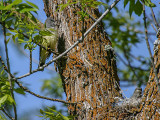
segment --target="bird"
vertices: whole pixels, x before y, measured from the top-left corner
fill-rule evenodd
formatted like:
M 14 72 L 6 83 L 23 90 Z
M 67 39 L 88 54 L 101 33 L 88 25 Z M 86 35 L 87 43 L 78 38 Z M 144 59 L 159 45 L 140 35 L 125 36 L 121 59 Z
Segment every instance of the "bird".
M 41 36 L 42 34 L 42 38 L 41 45 L 43 46 L 40 46 L 39 62 L 39 66 L 37 67 L 42 67 L 45 63 L 46 59 L 48 59 L 50 57 L 51 53 L 51 52 L 46 50 L 49 48 L 52 50 L 55 50 L 56 44 L 58 40 L 58 36 L 57 27 L 53 18 L 49 17 L 48 17 L 45 22 L 45 26 L 44 30 L 40 31 Z

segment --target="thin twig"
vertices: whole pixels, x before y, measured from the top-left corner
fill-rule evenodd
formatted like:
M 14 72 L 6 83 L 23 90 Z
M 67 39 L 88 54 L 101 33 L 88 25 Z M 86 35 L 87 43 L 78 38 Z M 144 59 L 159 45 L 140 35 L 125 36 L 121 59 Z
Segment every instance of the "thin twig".
M 145 11 L 145 7 L 144 0 L 143 1 L 143 13 L 144 19 L 143 17 L 144 22 L 145 32 L 145 38 L 147 46 L 149 52 L 151 63 L 152 63 L 153 71 L 155 75 L 156 83 L 159 91 L 160 91 L 159 80 L 158 81 L 157 71 L 155 67 L 154 62 L 151 51 L 150 46 L 148 40 L 148 36 L 147 32 L 148 34 L 147 27 L 146 18 Z
M 32 70 L 32 50 L 30 50 L 30 71 L 29 71 L 31 74 Z
M 134 69 L 136 69 L 144 71 L 149 71 L 149 69 L 141 69 L 143 68 L 133 66 L 126 63 L 121 56 L 117 53 L 116 54 L 116 55 L 121 61 L 125 66 L 132 67 Z
M 41 71 L 42 70 L 49 65 L 59 59 L 66 54 L 81 42 L 82 42 L 82 37 L 79 39 L 69 48 L 58 56 L 54 58 L 46 64 L 39 68 L 34 70 L 30 73 L 28 73 L 19 77 L 15 78 L 17 79 L 20 79 L 28 76 L 38 71 Z M 115 0 L 111 5 L 101 16 L 102 17 L 99 17 L 95 23 L 84 33 L 84 39 L 92 29 L 103 19 L 105 15 L 107 15 L 110 11 L 120 0 Z
M 63 100 L 50 98 L 43 96 L 37 94 L 31 91 L 25 87 L 19 82 L 18 83 L 17 79 L 14 77 L 15 76 L 10 73 L 9 72 L 7 67 L 1 57 L 0 55 L 0 60 L 3 66 L 4 70 L 8 73 L 9 73 L 12 78 L 13 79 L 14 79 L 18 86 L 25 91 L 39 98 L 46 99 L 47 100 L 61 102 L 67 104 L 77 104 L 75 103 L 67 102 Z
M 4 108 L 1 108 L 2 112 L 9 118 L 12 120 L 16 120 L 6 112 Z
M 150 7 L 152 14 L 152 18 L 153 16 L 154 23 L 158 31 L 159 25 L 158 24 L 154 13 L 152 7 Z
M 21 53 L 25 55 L 23 56 L 27 56 L 25 57 L 30 58 L 30 55 L 29 55 L 24 51 L 25 50 L 21 48 L 17 43 L 16 41 L 15 43 L 16 47 L 21 51 L 19 52 L 23 52 Z M 54 68 L 49 66 L 45 69 L 51 70 L 49 71 L 54 71 L 55 72 Z M 39 60 L 37 60 L 32 57 L 32 61 L 37 64 L 39 64 L 38 61 Z
M 151 24 L 152 27 L 155 31 L 156 33 L 157 31 L 153 25 L 154 24 Z M 155 35 L 155 34 L 154 33 L 154 35 Z
M 126 52 L 124 50 L 124 54 L 128 62 L 128 65 L 131 69 L 133 73 L 137 79 L 138 81 L 139 77 L 138 76 L 131 65 L 130 61 L 127 56 Z
M 8 77 L 10 85 L 10 89 L 12 98 L 15 100 L 14 97 L 13 89 L 12 80 L 10 74 L 11 73 L 10 68 L 9 58 L 8 53 L 7 41 L 6 37 L 6 33 L 5 22 L 3 22 L 3 30 L 4 40 L 5 48 L 6 58 L 8 70 Z M 15 114 L 15 120 L 17 120 L 17 111 L 16 106 L 13 102 L 14 116 Z

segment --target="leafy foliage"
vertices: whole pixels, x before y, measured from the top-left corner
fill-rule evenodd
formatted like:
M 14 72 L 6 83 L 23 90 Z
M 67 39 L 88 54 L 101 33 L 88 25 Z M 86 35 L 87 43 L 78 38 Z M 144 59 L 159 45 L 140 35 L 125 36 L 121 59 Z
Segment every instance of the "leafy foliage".
M 65 9 L 66 7 L 71 6 L 73 9 L 75 4 L 79 4 L 80 5 L 80 9 L 82 10 L 79 11 L 75 10 L 78 12 L 76 13 L 80 15 L 80 19 L 78 20 L 83 21 L 84 18 L 86 18 L 87 20 L 88 16 L 88 12 L 90 8 L 98 8 L 99 5 L 104 5 L 105 6 L 107 5 L 102 2 L 97 1 L 93 0 L 75 0 L 71 1 L 73 0 L 67 0 L 69 1 L 65 4 L 60 4 L 58 10 L 62 10 L 61 11 Z
M 28 1 L 25 2 L 27 3 L 23 3 L 22 0 L 14 0 L 13 2 L 10 0 L 6 2 L 0 2 L 0 8 L 1 12 L 0 13 L 2 14 L 0 17 L 0 21 L 1 23 L 5 23 L 5 27 L 9 29 L 10 32 L 7 33 L 8 38 L 8 42 L 12 39 L 14 43 L 16 39 L 20 43 L 26 43 L 25 48 L 31 49 L 30 50 L 36 47 L 37 46 L 30 42 L 32 42 L 32 36 L 37 33 L 36 29 L 40 29 L 38 25 L 34 23 L 37 23 L 37 20 L 32 13 L 32 12 L 37 13 L 38 7 L 34 4 Z M 24 39 L 24 35 L 28 35 L 29 37 L 29 39 L 28 40 Z
M 6 34 L 7 38 L 7 42 L 9 42 L 11 40 L 15 41 L 21 44 L 24 44 L 24 49 L 28 49 L 32 51 L 38 45 L 35 43 L 39 43 L 42 39 L 43 36 L 48 36 L 52 35 L 52 31 L 55 31 L 52 29 L 46 30 L 42 30 L 44 29 L 44 25 L 39 22 L 34 16 L 33 13 L 35 13 L 37 14 L 38 7 L 34 4 L 30 2 L 25 0 L 26 3 L 25 3 L 21 0 L 14 0 L 12 3 L 12 0 L 10 0 L 3 2 L 2 0 L 0 3 L 0 13 L 2 14 L 0 17 L 0 24 L 5 25 L 5 26 L 9 31 L 8 30 Z M 2 71 L 0 77 L 0 108 L 7 104 L 7 105 L 11 105 L 15 102 L 11 95 L 10 84 L 11 83 L 7 80 L 8 78 L 7 74 L 4 71 L 2 67 Z M 56 79 L 60 82 L 58 83 L 54 82 L 50 84 L 50 81 L 48 80 L 43 83 L 45 83 L 42 88 L 42 91 L 49 90 L 49 92 L 46 93 L 48 94 L 53 94 L 53 90 L 55 93 L 55 96 L 58 97 L 62 97 L 62 94 L 63 90 L 61 86 L 61 90 L 57 88 L 61 82 L 59 78 Z M 26 95 L 25 94 L 24 90 L 20 88 L 15 86 L 14 82 L 12 83 L 14 87 L 14 89 L 13 87 L 14 92 L 24 95 Z M 57 114 L 64 118 L 66 117 L 64 116 L 59 113 Z M 45 87 L 49 87 L 49 83 L 51 86 L 50 85 L 50 90 L 47 88 Z M 56 117 L 60 118 L 59 116 Z
M 105 27 L 112 42 L 112 45 L 117 53 L 117 59 L 118 65 L 122 65 L 119 67 L 118 68 L 118 73 L 121 81 L 125 81 L 133 83 L 137 83 L 140 86 L 147 83 L 148 78 L 147 78 L 149 73 L 150 67 L 150 62 L 148 58 L 144 55 L 133 55 L 133 46 L 135 50 L 136 49 L 138 45 L 138 44 L 143 42 L 143 34 L 144 34 L 142 30 L 143 26 L 143 23 L 140 21 L 135 20 L 133 17 L 131 17 L 130 9 L 131 9 L 129 4 L 129 12 L 126 12 L 123 11 L 124 14 L 120 14 L 122 13 L 122 9 L 121 11 L 116 8 L 115 6 L 114 10 L 115 9 L 117 13 L 113 12 L 112 11 L 103 19 L 105 24 Z M 138 6 L 139 7 L 135 6 L 141 11 L 138 12 L 137 10 L 137 15 L 141 15 L 142 11 L 142 7 Z M 128 1 L 125 0 L 124 3 L 124 7 L 126 7 L 129 2 L 132 6 L 131 1 L 128 0 Z M 143 4 L 139 1 L 138 0 L 135 2 L 140 2 L 135 4 Z M 135 10 L 136 11 L 134 6 L 134 11 L 136 14 Z M 128 16 L 128 13 L 129 13 L 130 16 Z M 126 67 L 121 67 L 124 66 Z
M 3 69 L 0 74 L 0 92 L 1 90 L 0 95 L 0 108 L 4 106 L 6 104 L 11 105 L 16 102 L 14 100 L 13 97 L 12 99 L 10 88 L 10 84 L 8 80 L 7 79 L 7 75 L 4 71 Z
M 44 111 L 40 109 L 40 113 L 44 116 L 38 116 L 41 117 L 43 118 L 43 120 L 51 119 L 49 120 L 72 120 L 73 118 L 73 116 L 67 116 L 67 117 L 63 115 L 59 112 L 57 112 L 57 111 L 53 109 L 48 107 L 47 111 Z
M 126 6 L 129 2 L 129 11 L 130 17 L 134 11 L 136 15 L 137 14 L 139 17 L 141 15 L 143 10 L 143 6 L 142 3 L 144 2 L 146 6 L 151 7 L 156 7 L 156 5 L 149 0 L 124 0 L 124 7 L 126 7 Z

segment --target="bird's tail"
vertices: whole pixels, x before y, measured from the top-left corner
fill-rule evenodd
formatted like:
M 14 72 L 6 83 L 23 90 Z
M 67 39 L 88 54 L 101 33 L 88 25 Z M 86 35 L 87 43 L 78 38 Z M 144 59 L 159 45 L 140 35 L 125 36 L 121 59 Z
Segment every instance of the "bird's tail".
M 45 63 L 46 59 L 48 58 L 49 52 L 42 48 L 40 48 L 40 54 L 39 59 L 40 57 L 39 62 L 39 63 L 38 67 L 42 67 Z

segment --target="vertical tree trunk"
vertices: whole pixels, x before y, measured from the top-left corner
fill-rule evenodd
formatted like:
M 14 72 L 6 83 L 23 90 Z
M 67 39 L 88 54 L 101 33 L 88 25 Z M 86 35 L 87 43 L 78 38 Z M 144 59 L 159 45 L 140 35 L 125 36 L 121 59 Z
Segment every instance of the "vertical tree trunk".
M 73 49 L 64 57 L 57 61 L 57 67 L 63 81 L 64 90 L 67 97 L 67 101 L 71 102 L 75 102 L 78 104 L 68 106 L 69 113 L 72 115 L 77 115 L 76 119 L 82 120 L 99 119 L 122 119 L 130 115 L 130 112 L 125 114 L 125 113 L 112 110 L 113 109 L 113 104 L 115 101 L 114 97 L 121 97 L 119 90 L 119 79 L 117 75 L 117 71 L 116 62 L 114 58 L 113 51 L 105 51 L 105 45 L 111 45 L 111 43 L 104 31 L 102 23 L 94 28 L 87 36 L 82 43 Z M 63 11 L 56 11 L 59 4 L 63 4 L 67 3 L 67 0 L 43 0 L 44 2 L 46 15 L 52 17 L 59 23 L 59 27 L 58 31 L 59 35 L 59 40 L 57 50 L 59 53 L 63 52 L 76 42 L 82 35 L 81 31 L 82 26 L 82 22 L 79 21 L 80 16 L 77 15 L 77 11 L 80 11 L 80 6 L 76 5 L 66 7 Z M 156 118 L 160 112 L 156 111 L 159 104 L 157 104 L 159 95 L 154 81 L 154 76 L 151 69 L 151 71 L 149 83 L 146 88 L 142 102 L 143 101 L 139 108 L 132 110 L 131 114 L 138 118 L 143 118 L 143 116 L 151 116 L 148 118 L 152 118 L 154 114 Z M 84 27 L 86 31 L 94 22 L 91 18 L 90 18 L 85 20 Z M 97 9 L 90 9 L 89 15 L 90 13 L 94 18 L 98 18 L 99 14 Z M 145 107 L 149 105 L 151 107 Z

